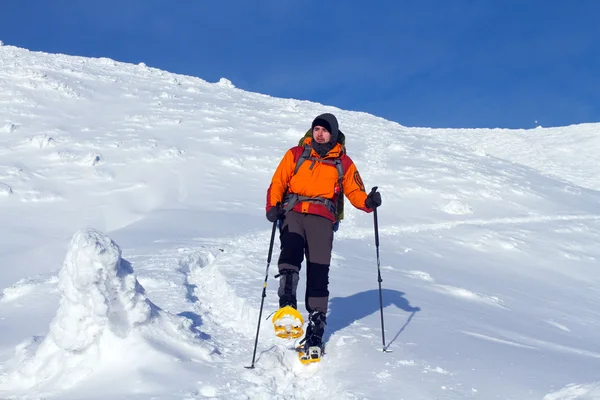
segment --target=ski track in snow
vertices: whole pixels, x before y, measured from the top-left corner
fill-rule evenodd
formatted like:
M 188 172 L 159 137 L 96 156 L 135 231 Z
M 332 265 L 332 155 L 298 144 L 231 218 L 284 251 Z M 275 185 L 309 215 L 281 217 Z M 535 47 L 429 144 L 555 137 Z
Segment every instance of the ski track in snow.
M 416 233 L 451 229 L 457 227 L 467 225 L 485 226 L 494 225 L 515 225 L 538 224 L 560 221 L 600 221 L 600 215 L 558 215 L 556 216 L 542 216 L 520 217 L 497 218 L 491 219 L 478 219 L 454 221 L 449 221 L 440 223 L 424 224 L 418 224 L 403 226 L 388 226 L 380 228 L 380 234 L 391 235 L 400 235 L 404 233 Z M 364 229 L 354 229 L 339 234 L 341 238 L 355 239 L 370 238 L 373 234 L 372 230 Z
M 434 291 L 460 299 L 489 305 L 499 307 L 505 309 L 509 309 L 504 304 L 504 302 L 496 296 L 491 296 L 479 293 L 476 293 L 468 289 L 442 284 L 436 283 L 435 279 L 428 273 L 423 271 L 403 271 L 401 272 L 409 278 L 419 280 L 429 284 L 427 287 Z
M 228 396 L 234 396 L 244 387 L 251 385 L 250 389 L 246 388 L 248 399 L 326 399 L 330 398 L 349 399 L 357 399 L 354 395 L 345 392 L 339 387 L 328 385 L 327 365 L 336 362 L 335 353 L 327 355 L 319 365 L 302 366 L 298 360 L 296 352 L 290 349 L 294 343 L 274 337 L 271 320 L 264 320 L 268 313 L 263 312 L 255 369 L 249 369 L 241 372 L 243 367 L 250 365 L 259 310 L 240 297 L 230 285 L 220 271 L 226 270 L 243 260 L 243 245 L 231 248 L 235 253 L 228 255 L 221 252 L 206 258 L 195 256 L 182 259 L 182 266 L 189 274 L 187 280 L 194 287 L 193 291 L 202 314 L 210 321 L 210 328 L 206 331 L 215 337 L 226 338 L 235 345 L 222 344 L 221 348 L 225 355 L 238 360 L 222 370 L 220 381 L 229 381 L 228 388 L 222 388 L 218 391 L 229 390 Z M 247 238 L 239 238 L 236 243 L 248 243 Z M 260 286 L 257 286 L 254 298 L 258 298 Z M 220 307 L 212 307 L 217 303 Z M 250 238 L 250 244 L 255 238 Z

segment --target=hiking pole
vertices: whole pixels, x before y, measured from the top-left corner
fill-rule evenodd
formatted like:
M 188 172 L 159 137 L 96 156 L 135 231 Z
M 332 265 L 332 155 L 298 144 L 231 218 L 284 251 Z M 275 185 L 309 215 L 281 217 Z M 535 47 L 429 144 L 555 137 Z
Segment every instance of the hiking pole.
M 379 283 L 379 295 L 380 307 L 381 321 L 382 337 L 383 351 L 386 352 L 388 351 L 385 344 L 384 318 L 383 313 L 382 287 L 381 286 L 382 281 L 380 269 L 379 243 L 378 221 L 377 214 L 377 207 L 375 207 L 373 211 L 374 215 L 374 226 L 375 240 L 377 259 L 378 285 Z M 372 188 L 370 195 L 376 192 L 378 188 L 377 186 Z
M 258 320 L 257 329 L 252 360 L 251 366 L 247 366 L 244 368 L 254 369 L 255 358 L 256 354 L 259 335 L 260 326 L 265 296 L 266 298 L 266 290 L 267 286 L 268 274 L 274 243 L 275 234 L 277 226 L 277 219 L 273 223 L 272 231 L 269 248 L 267 260 L 266 274 L 263 286 L 262 296 L 259 315 Z M 277 207 L 280 206 L 278 202 Z

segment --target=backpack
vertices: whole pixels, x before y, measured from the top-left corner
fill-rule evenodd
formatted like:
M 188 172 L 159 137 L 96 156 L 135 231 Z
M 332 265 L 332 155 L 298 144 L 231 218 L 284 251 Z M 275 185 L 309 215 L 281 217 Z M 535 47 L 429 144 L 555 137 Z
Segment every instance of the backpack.
M 327 163 L 335 166 L 338 172 L 338 181 L 340 189 L 336 206 L 334 230 L 338 229 L 340 221 L 344 218 L 344 200 L 343 185 L 344 171 L 340 157 L 333 160 L 322 160 L 321 162 Z M 312 137 L 312 129 L 309 129 L 299 141 L 298 145 L 305 147 L 303 152 L 297 161 L 294 171 L 294 175 L 296 174 L 300 167 L 305 161 L 310 159 L 311 147 L 303 144 L 304 140 L 309 137 Z M 345 136 L 339 129 L 338 132 L 337 143 L 341 144 L 342 148 L 342 154 L 346 153 L 345 140 Z

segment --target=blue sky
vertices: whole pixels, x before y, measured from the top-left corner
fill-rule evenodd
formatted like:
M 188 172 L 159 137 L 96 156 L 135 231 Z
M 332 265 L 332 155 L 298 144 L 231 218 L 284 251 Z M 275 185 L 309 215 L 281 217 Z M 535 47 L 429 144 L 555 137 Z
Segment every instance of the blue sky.
M 586 122 L 600 122 L 600 0 L 476 0 L 362 1 L 264 0 L 260 1 L 194 0 L 53 0 L 0 0 L 0 38 L 5 44 L 56 53 L 108 58 L 133 63 L 144 62 L 150 66 L 215 82 L 224 76 L 241 89 L 282 97 L 314 101 L 350 110 L 363 111 L 396 121 L 407 126 L 532 128 L 537 119 L 542 126 L 560 126 Z

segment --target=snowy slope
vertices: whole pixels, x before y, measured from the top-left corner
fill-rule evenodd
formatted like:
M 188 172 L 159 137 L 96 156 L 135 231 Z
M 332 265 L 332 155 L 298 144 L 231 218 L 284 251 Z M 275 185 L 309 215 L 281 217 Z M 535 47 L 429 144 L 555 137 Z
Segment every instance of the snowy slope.
M 369 115 L 291 99 L 280 99 L 239 90 L 225 78 L 217 83 L 106 59 L 94 59 L 37 53 L 9 46 L 0 47 L 0 299 L 0 399 L 124 399 L 536 399 L 555 400 L 600 398 L 599 290 L 600 278 L 600 168 L 595 158 L 600 148 L 600 124 L 522 131 L 409 128 Z M 265 192 L 278 161 L 322 112 L 334 112 L 347 136 L 347 147 L 368 187 L 379 185 L 384 202 L 379 214 L 386 346 L 394 352 L 383 353 L 372 216 L 347 207 L 346 218 L 336 236 L 330 281 L 331 300 L 326 333 L 327 355 L 319 365 L 300 366 L 288 342 L 273 338 L 270 321 L 263 319 L 277 308 L 275 275 L 278 243 L 271 266 L 255 369 L 245 369 L 251 361 L 271 228 L 264 216 Z

